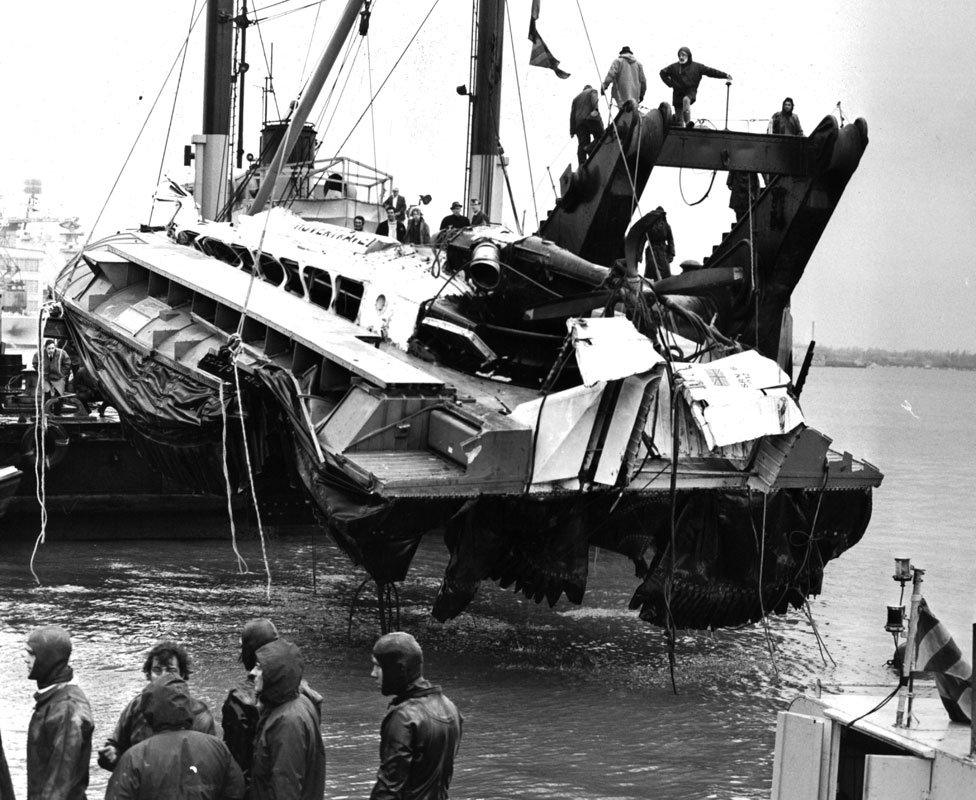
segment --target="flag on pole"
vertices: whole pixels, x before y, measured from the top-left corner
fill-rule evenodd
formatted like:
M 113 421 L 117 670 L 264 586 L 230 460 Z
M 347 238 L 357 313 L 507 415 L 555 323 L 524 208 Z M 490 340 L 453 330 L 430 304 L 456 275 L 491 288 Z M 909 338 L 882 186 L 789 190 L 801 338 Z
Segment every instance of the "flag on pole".
M 960 650 L 947 630 L 929 609 L 923 598 L 919 604 L 916 638 L 915 672 L 933 672 L 943 704 L 953 722 L 970 723 L 972 668 L 963 657 Z
M 559 78 L 566 79 L 571 75 L 559 68 L 559 60 L 555 58 L 536 29 L 536 22 L 539 17 L 541 0 L 533 0 L 530 20 L 528 38 L 533 44 L 530 59 L 530 65 L 551 69 Z

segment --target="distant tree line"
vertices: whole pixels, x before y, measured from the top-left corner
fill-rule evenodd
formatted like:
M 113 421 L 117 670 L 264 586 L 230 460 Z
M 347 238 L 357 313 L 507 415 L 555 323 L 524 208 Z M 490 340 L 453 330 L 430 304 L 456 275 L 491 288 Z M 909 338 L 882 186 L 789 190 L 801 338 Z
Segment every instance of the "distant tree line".
M 900 351 L 877 348 L 847 347 L 831 347 L 817 343 L 816 350 L 817 362 L 827 366 L 867 366 L 872 364 L 884 366 L 920 367 L 965 370 L 976 370 L 976 353 L 961 350 L 945 351 L 915 349 L 904 351 Z

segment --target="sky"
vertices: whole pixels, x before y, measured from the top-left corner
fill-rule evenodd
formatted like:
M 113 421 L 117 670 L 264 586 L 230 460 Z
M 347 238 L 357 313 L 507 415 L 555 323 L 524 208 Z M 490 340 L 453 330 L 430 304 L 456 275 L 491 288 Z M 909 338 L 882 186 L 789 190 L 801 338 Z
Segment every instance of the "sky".
M 975 15 L 965 0 L 923 5 L 902 0 L 826 0 L 814 6 L 778 2 L 666 4 L 642 0 L 543 0 L 538 29 L 571 78 L 561 81 L 550 71 L 528 66 L 530 44 L 526 37 L 531 0 L 508 0 L 512 39 L 507 29 L 501 139 L 508 156 L 516 203 L 529 228 L 552 207 L 553 197 L 547 167 L 556 182 L 576 151 L 568 135 L 568 105 L 584 84 L 599 82 L 622 45 L 630 46 L 648 74 L 647 107 L 669 100 L 670 92 L 656 75 L 687 44 L 698 61 L 732 73 L 729 128 L 759 131 L 788 94 L 807 132 L 841 102 L 845 117 L 867 119 L 871 142 L 793 296 L 795 339 L 805 342 L 815 321 L 817 341 L 829 345 L 976 351 L 976 187 L 976 156 L 971 145 L 976 119 Z M 127 160 L 96 232 L 103 234 L 147 221 L 158 172 L 183 180 L 182 148 L 201 127 L 204 20 L 192 31 L 177 95 L 178 55 L 196 5 L 193 0 L 98 0 L 88 3 L 19 3 L 6 10 L 0 41 L 6 119 L 0 152 L 0 207 L 10 215 L 23 211 L 25 178 L 42 180 L 41 211 L 76 216 L 91 226 Z M 352 133 L 341 153 L 390 171 L 410 203 L 423 193 L 434 196 L 426 217 L 436 221 L 463 192 L 466 102 L 454 89 L 468 80 L 471 5 L 460 0 L 440 0 L 358 128 L 352 126 L 392 67 L 435 0 L 374 0 L 371 33 L 347 68 L 350 80 L 340 102 L 316 107 L 311 118 L 321 118 L 322 155 L 331 154 Z M 283 114 L 324 48 L 342 1 L 257 0 L 265 53 L 252 26 L 248 40 L 246 150 L 257 153 L 265 61 L 273 43 L 276 97 Z M 664 205 L 676 237 L 677 262 L 709 253 L 733 219 L 722 174 L 705 203 L 692 208 L 685 204 L 702 196 L 712 174 L 661 168 L 654 171 L 639 205 L 645 211 Z M 692 114 L 723 127 L 725 82 L 705 78 Z M 517 88 L 521 87 L 524 127 Z

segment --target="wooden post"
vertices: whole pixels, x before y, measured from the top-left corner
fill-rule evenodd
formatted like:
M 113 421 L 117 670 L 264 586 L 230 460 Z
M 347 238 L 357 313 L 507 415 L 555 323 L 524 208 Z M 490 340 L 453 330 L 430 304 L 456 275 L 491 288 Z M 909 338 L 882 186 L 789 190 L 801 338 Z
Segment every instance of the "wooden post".
M 908 634 L 906 644 L 906 650 L 902 668 L 903 685 L 899 688 L 899 697 L 895 723 L 896 727 L 910 727 L 913 699 L 913 674 L 917 650 L 916 641 L 918 618 L 918 609 L 922 598 L 921 593 L 922 577 L 925 571 L 916 567 L 913 572 L 913 591 L 911 599 Z M 907 687 L 903 682 L 907 677 Z

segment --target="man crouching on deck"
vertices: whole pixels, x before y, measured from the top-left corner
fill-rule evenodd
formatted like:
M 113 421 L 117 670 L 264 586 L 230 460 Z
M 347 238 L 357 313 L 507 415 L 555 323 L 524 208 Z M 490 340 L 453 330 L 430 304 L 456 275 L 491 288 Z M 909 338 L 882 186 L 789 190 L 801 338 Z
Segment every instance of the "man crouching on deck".
M 453 773 L 453 767 L 462 732 L 462 718 L 455 706 L 442 692 L 440 687 L 432 685 L 422 677 L 423 658 L 421 648 L 413 636 L 403 632 L 394 632 L 383 636 L 374 644 L 372 677 L 376 679 L 382 695 L 394 696 L 381 728 L 380 758 L 381 762 L 370 800 L 446 800 Z

